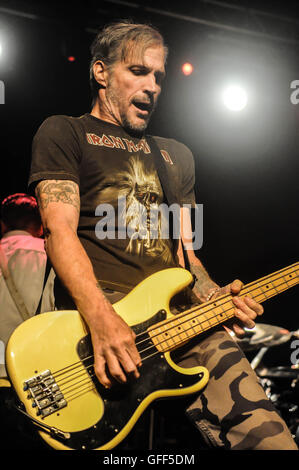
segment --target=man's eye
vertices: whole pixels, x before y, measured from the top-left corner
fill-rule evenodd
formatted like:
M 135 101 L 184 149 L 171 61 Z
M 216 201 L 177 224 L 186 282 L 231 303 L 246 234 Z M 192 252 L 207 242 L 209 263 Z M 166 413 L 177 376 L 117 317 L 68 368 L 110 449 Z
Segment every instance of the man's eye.
M 131 72 L 135 75 L 140 75 L 144 74 L 144 70 L 142 69 L 131 69 Z

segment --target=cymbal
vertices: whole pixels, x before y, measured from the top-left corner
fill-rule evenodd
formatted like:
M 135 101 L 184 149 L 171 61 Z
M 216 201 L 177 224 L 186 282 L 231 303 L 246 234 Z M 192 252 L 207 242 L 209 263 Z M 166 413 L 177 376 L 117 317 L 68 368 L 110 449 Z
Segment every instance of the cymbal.
M 292 333 L 286 329 L 282 327 L 259 323 L 252 329 L 245 328 L 245 336 L 241 338 L 235 338 L 240 347 L 245 351 L 254 350 L 259 349 L 263 347 L 270 347 L 279 345 L 289 341 L 292 336 Z

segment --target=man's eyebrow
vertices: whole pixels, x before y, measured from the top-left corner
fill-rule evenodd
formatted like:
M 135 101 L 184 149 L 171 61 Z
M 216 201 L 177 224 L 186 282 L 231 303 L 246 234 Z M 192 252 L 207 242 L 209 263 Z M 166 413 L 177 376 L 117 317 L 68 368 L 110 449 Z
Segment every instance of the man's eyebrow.
M 151 70 L 152 69 L 144 64 L 138 63 L 134 63 L 136 64 L 130 64 L 128 68 L 131 69 L 137 68 L 142 71 L 146 72 L 150 72 Z M 160 79 L 164 79 L 166 75 L 166 74 L 165 70 L 158 70 L 156 71 L 155 72 L 155 76 L 159 78 Z
M 132 63 L 128 65 L 128 68 L 139 68 L 144 70 L 145 71 L 150 71 L 152 68 L 148 66 L 147 65 L 142 63 L 139 63 L 135 62 L 137 63 Z M 154 73 L 158 73 L 162 75 L 166 75 L 165 70 L 158 70 Z
M 150 70 L 150 68 L 144 64 L 139 62 L 139 64 L 137 61 L 136 63 L 132 63 L 128 65 L 128 68 L 137 68 L 142 69 L 146 71 Z

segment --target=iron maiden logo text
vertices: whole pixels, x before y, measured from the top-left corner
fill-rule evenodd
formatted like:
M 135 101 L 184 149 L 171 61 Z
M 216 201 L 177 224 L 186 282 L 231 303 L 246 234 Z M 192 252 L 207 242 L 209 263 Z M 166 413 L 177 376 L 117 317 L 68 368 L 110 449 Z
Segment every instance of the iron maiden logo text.
M 145 139 L 141 139 L 137 144 L 132 141 L 125 138 L 117 137 L 112 135 L 108 136 L 104 134 L 100 137 L 95 134 L 91 133 L 87 133 L 86 136 L 88 143 L 93 145 L 126 150 L 130 152 L 137 152 L 142 150 L 146 154 L 150 154 L 151 150 Z
M 122 240 L 129 239 L 130 243 L 136 240 L 142 240 L 146 242 L 149 247 L 156 240 L 182 239 L 184 242 L 185 249 L 199 250 L 202 246 L 203 242 L 203 204 L 197 204 L 192 209 L 190 204 L 185 204 L 181 206 L 177 204 L 168 205 L 164 203 L 159 205 L 153 204 L 146 205 L 136 202 L 133 206 L 127 203 L 126 197 L 118 197 L 117 209 L 110 204 L 99 204 L 95 211 L 95 217 L 102 217 L 97 223 L 95 227 L 95 233 L 97 238 L 101 240 L 108 239 L 118 239 Z

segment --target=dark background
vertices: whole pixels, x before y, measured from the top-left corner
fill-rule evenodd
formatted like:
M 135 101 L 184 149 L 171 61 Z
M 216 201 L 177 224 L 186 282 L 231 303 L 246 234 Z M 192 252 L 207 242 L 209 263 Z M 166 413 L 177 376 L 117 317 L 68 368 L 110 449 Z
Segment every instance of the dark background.
M 290 82 L 299 79 L 299 6 L 297 1 L 188 1 L 132 1 L 86 1 L 78 3 L 55 1 L 0 1 L 0 41 L 3 50 L 0 59 L 0 78 L 5 84 L 5 104 L 0 105 L 1 200 L 10 193 L 26 191 L 30 163 L 32 138 L 38 127 L 47 116 L 55 114 L 80 115 L 89 111 L 91 101 L 88 76 L 89 48 L 98 28 L 110 21 L 125 18 L 150 22 L 160 29 L 170 49 L 164 90 L 149 129 L 151 133 L 174 138 L 189 146 L 195 156 L 197 181 L 197 201 L 204 204 L 204 243 L 198 253 L 214 280 L 223 285 L 237 277 L 248 283 L 298 260 L 298 151 L 299 107 L 290 102 Z M 294 330 L 299 328 L 298 307 L 298 290 L 295 288 L 265 303 L 265 313 L 260 321 Z M 240 113 L 226 112 L 216 95 L 230 79 L 238 80 L 249 91 L 248 107 Z M 186 60 L 194 64 L 194 73 L 188 78 L 181 73 L 181 66 Z M 283 351 L 284 359 L 289 364 L 290 349 Z M 278 350 L 273 348 L 269 354 L 273 358 Z M 67 60 L 69 55 L 75 56 L 74 63 Z

